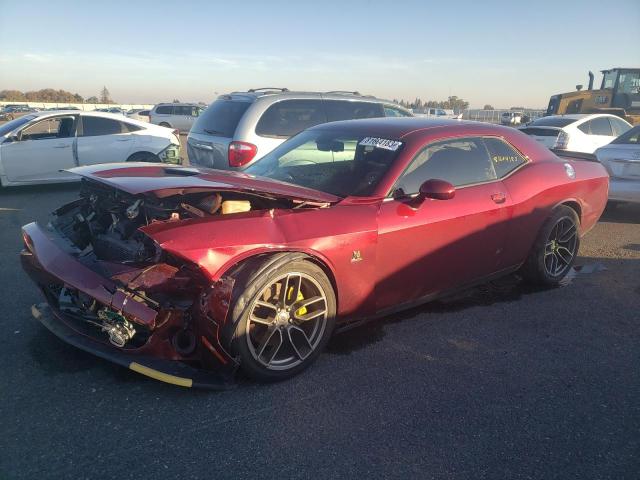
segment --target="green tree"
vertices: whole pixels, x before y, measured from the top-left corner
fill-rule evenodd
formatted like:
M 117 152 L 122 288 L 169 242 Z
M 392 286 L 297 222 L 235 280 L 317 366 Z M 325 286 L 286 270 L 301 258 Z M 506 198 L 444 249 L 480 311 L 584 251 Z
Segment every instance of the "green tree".
M 86 103 L 95 104 L 96 104 L 100 103 L 99 99 L 95 96 L 92 96 L 86 99 Z
M 485 110 L 494 110 L 494 107 L 493 106 L 489 104 L 485 104 L 483 108 Z

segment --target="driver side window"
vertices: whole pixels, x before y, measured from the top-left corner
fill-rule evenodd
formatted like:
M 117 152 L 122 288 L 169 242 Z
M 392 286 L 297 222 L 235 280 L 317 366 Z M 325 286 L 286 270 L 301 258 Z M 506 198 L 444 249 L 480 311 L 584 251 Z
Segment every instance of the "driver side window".
M 32 140 L 57 139 L 71 137 L 75 135 L 75 122 L 73 117 L 53 117 L 39 121 L 23 129 L 20 137 L 21 141 Z
M 492 162 L 481 138 L 470 137 L 453 139 L 428 145 L 420 152 L 415 157 L 396 185 L 396 191 L 401 189 L 404 194 L 411 195 L 418 192 L 421 184 L 425 181 L 431 179 L 438 179 L 447 181 L 456 187 L 496 180 L 497 176 Z

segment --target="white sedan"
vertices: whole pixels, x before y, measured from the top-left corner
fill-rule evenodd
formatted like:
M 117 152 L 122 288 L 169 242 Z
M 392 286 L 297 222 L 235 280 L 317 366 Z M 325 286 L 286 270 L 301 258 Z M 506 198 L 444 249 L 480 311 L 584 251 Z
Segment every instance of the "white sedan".
M 60 182 L 77 180 L 77 176 L 62 170 L 82 165 L 117 162 L 134 161 L 180 163 L 180 143 L 177 131 L 124 117 L 120 115 L 99 112 L 55 111 L 28 114 L 0 126 L 0 185 L 5 186 Z
M 519 129 L 549 148 L 588 153 L 592 153 L 598 148 L 608 144 L 616 138 L 632 128 L 630 124 L 615 115 L 607 114 L 568 114 L 542 117 Z

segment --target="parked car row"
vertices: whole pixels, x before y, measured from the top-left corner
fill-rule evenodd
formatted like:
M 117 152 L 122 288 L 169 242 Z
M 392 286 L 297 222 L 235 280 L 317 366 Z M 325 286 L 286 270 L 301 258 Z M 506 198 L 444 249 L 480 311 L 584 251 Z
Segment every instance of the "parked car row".
M 390 102 L 355 92 L 296 92 L 281 88 L 262 88 L 222 95 L 207 108 L 195 103 L 161 103 L 148 110 L 137 109 L 124 112 L 118 107 L 110 107 L 106 113 L 117 114 L 119 121 L 127 120 L 143 125 L 148 144 L 144 161 L 154 160 L 180 162 L 176 131 L 188 132 L 187 145 L 191 165 L 228 170 L 243 170 L 270 152 L 288 138 L 314 125 L 332 121 L 364 118 L 413 116 L 410 111 Z M 637 135 L 627 134 L 632 127 L 624 120 L 612 114 L 573 114 L 542 117 L 518 129 L 549 149 L 593 153 L 603 162 L 612 178 L 611 199 L 618 201 L 639 201 Z M 63 180 L 56 162 L 33 159 L 16 170 L 15 161 L 11 157 L 17 151 L 31 150 L 31 159 L 38 151 L 43 157 L 46 144 L 17 143 L 15 134 L 33 127 L 21 124 L 2 128 L 8 136 L 4 143 L 16 143 L 12 147 L 0 145 L 0 177 L 3 185 Z M 87 150 L 60 152 L 64 147 L 57 145 L 48 156 L 54 159 L 64 158 L 63 165 L 77 165 L 130 160 L 133 154 L 139 160 L 145 144 L 139 133 L 128 149 L 123 140 L 112 135 L 125 135 L 134 132 L 115 129 L 102 140 L 104 151 L 91 153 Z M 528 120 L 521 111 L 503 112 L 502 123 L 513 126 Z M 9 119 L 35 113 L 35 109 L 22 105 L 9 105 L 3 111 L 12 115 Z M 36 138 L 26 133 L 19 138 L 21 142 L 60 139 L 60 132 L 55 133 L 55 127 L 46 127 L 56 135 Z M 448 112 L 442 109 L 433 109 L 419 116 L 449 118 Z M 173 132 L 154 129 L 150 124 L 171 128 Z M 68 115 L 72 110 L 52 109 L 60 115 Z M 76 135 L 83 138 L 88 136 L 76 127 Z M 42 122 L 45 118 L 30 118 L 29 122 Z M 170 144 L 174 146 L 164 154 L 160 153 Z M 161 140 L 148 140 L 157 137 Z

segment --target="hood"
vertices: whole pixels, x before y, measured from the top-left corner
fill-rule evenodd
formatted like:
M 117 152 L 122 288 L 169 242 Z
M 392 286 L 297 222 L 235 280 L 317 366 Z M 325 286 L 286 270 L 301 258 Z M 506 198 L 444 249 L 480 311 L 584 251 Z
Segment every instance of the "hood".
M 335 203 L 341 198 L 331 194 L 263 177 L 258 177 L 240 172 L 216 170 L 199 167 L 187 167 L 164 164 L 140 163 L 115 163 L 113 164 L 102 164 L 72 168 L 67 171 L 91 180 L 108 185 L 131 194 L 151 193 L 160 198 L 178 194 L 191 193 L 201 191 L 238 191 L 263 195 L 324 203 Z

